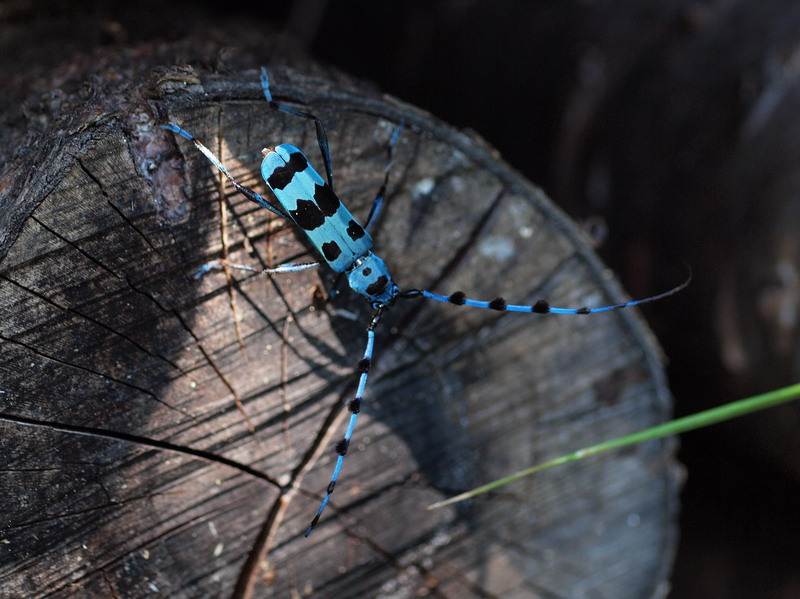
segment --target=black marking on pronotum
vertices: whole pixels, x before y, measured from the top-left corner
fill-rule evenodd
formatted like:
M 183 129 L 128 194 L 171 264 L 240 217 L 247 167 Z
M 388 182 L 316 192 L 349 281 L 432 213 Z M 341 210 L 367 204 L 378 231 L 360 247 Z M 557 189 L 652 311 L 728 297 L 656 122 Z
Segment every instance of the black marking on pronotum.
M 357 241 L 365 236 L 365 231 L 361 225 L 354 220 L 351 220 L 348 225 L 346 231 L 348 235 L 353 241 Z
M 297 209 L 290 210 L 290 214 L 298 226 L 307 231 L 311 231 L 323 225 L 325 221 L 325 217 L 313 200 L 297 199 Z
M 286 163 L 285 166 L 277 167 L 270 176 L 266 183 L 273 189 L 283 190 L 289 184 L 296 173 L 301 172 L 308 167 L 308 162 L 301 152 L 296 152 L 291 155 L 289 162 Z
M 313 195 L 323 215 L 327 217 L 334 216 L 340 205 L 340 201 L 327 184 L 320 185 L 316 183 L 314 193 Z
M 334 241 L 330 241 L 322 244 L 321 248 L 324 256 L 329 262 L 332 262 L 342 254 L 341 249 L 339 245 Z
M 373 296 L 378 295 L 385 289 L 388 284 L 388 279 L 385 275 L 381 275 L 375 282 L 368 286 L 366 290 L 368 294 Z
M 453 304 L 461 306 L 465 304 L 467 298 L 465 292 L 457 291 L 449 296 L 448 301 Z
M 493 310 L 500 311 L 506 311 L 507 303 L 502 297 L 498 297 L 489 302 L 488 308 Z
M 372 274 L 372 269 L 368 267 L 365 267 L 362 272 L 363 276 L 367 277 Z

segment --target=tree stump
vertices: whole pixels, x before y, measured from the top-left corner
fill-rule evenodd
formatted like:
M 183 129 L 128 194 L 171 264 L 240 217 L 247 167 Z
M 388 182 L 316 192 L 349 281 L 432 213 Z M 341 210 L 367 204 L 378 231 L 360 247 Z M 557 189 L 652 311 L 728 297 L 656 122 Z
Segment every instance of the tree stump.
M 370 308 L 347 290 L 326 302 L 335 277 L 321 270 L 270 277 L 216 270 L 196 281 L 192 276 L 203 263 L 222 257 L 259 268 L 313 257 L 300 232 L 238 195 L 192 146 L 157 125 L 174 120 L 215 151 L 241 183 L 266 193 L 258 172 L 262 147 L 287 142 L 302 147 L 321 169 L 312 123 L 268 108 L 260 91 L 257 69 L 228 73 L 185 66 L 156 68 L 158 55 L 141 56 L 133 72 L 111 63 L 88 88 L 53 90 L 46 125 L 20 142 L 2 180 L 0 428 L 3 457 L 0 586 L 6 596 L 168 597 L 613 597 L 617 599 L 662 596 L 675 545 L 676 494 L 680 477 L 671 442 L 653 442 L 543 473 L 467 503 L 429 512 L 427 504 L 568 451 L 663 421 L 671 412 L 657 347 L 634 310 L 580 317 L 505 314 L 409 300 L 398 303 L 381 322 L 365 403 L 336 492 L 313 535 L 302 537 L 328 482 L 365 338 Z M 560 306 L 600 305 L 622 300 L 622 293 L 577 230 L 536 187 L 518 177 L 483 141 L 336 73 L 269 64 L 276 99 L 316 113 L 328 127 L 337 193 L 362 223 L 382 179 L 389 136 L 402 123 L 384 214 L 375 233 L 376 253 L 384 258 L 399 285 L 526 303 L 545 297 Z

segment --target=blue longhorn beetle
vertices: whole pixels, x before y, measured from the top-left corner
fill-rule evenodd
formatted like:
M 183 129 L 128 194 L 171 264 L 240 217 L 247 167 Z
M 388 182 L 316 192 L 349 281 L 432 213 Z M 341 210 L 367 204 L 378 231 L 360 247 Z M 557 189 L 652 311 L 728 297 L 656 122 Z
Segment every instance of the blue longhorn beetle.
M 261 169 L 262 177 L 281 206 L 276 206 L 254 191 L 239 184 L 215 155 L 189 133 L 174 123 L 160 126 L 191 141 L 218 170 L 222 172 L 243 195 L 278 216 L 290 220 L 302 230 L 327 265 L 334 271 L 345 275 L 352 290 L 365 297 L 375 311 L 367 328 L 367 341 L 363 356 L 357 366 L 359 379 L 354 398 L 349 402 L 350 419 L 344 437 L 335 445 L 338 458 L 324 497 L 304 535 L 309 536 L 320 518 L 336 485 L 360 410 L 373 355 L 375 330 L 384 312 L 399 299 L 425 298 L 454 305 L 501 311 L 547 314 L 589 314 L 626 308 L 661 299 L 677 293 L 688 285 L 691 277 L 675 288 L 651 297 L 595 308 L 555 308 L 543 299 L 532 305 L 512 305 L 500 297 L 487 302 L 468 298 L 463 292 L 441 295 L 420 289 L 399 290 L 383 260 L 372 252 L 373 241 L 369 231 L 380 213 L 389 178 L 393 148 L 403 126 L 398 127 L 391 136 L 383 183 L 373 202 L 365 227 L 361 226 L 334 193 L 332 165 L 327 137 L 323 124 L 316 116 L 275 102 L 271 94 L 267 70 L 262 67 L 261 84 L 266 100 L 272 108 L 314 121 L 319 145 L 327 176 L 327 182 L 315 171 L 301 150 L 289 143 L 262 150 L 263 159 Z M 318 262 L 282 265 L 264 270 L 218 260 L 205 265 L 198 270 L 197 278 L 215 267 L 224 266 L 255 272 L 273 274 L 299 271 L 320 266 Z

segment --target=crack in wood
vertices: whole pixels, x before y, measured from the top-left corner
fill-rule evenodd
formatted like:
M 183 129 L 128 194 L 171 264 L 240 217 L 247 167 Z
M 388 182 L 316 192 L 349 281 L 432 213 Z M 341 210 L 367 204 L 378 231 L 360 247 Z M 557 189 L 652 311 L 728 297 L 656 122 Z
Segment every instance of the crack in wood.
M 42 427 L 53 431 L 132 443 L 136 445 L 190 456 L 207 462 L 214 463 L 229 467 L 269 483 L 277 488 L 282 488 L 276 479 L 257 469 L 209 451 L 178 445 L 165 441 L 118 431 L 114 431 L 78 425 L 71 425 L 43 420 L 34 419 L 11 414 L 0 413 L 0 422 L 6 422 L 19 425 L 35 427 Z
M 11 338 L 0 335 L 0 340 L 22 347 L 34 354 L 58 364 L 94 375 L 104 380 L 108 380 L 120 385 L 137 391 L 144 394 L 168 409 L 189 418 L 193 418 L 191 415 L 186 413 L 178 407 L 172 406 L 167 402 L 148 389 L 136 385 L 130 382 L 110 376 L 83 366 L 62 360 L 53 355 L 49 355 L 32 346 Z

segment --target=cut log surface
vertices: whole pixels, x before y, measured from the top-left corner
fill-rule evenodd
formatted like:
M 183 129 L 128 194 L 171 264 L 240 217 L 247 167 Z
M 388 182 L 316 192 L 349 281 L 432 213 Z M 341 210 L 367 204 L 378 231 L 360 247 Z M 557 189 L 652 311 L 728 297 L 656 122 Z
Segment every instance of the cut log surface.
M 257 65 L 250 71 L 222 74 L 185 67 L 159 68 L 92 108 L 93 98 L 84 94 L 77 118 L 21 145 L 4 176 L 0 237 L 0 491 L 0 595 L 7 597 L 447 597 L 638 598 L 663 596 L 674 547 L 676 499 L 680 476 L 672 442 L 654 442 L 545 472 L 467 503 L 429 512 L 430 503 L 569 451 L 663 421 L 670 415 L 670 400 L 654 342 L 634 310 L 587 316 L 509 315 L 417 300 L 401 301 L 386 314 L 377 331 L 375 357 L 359 422 L 335 494 L 312 536 L 302 537 L 327 486 L 356 380 L 355 366 L 363 352 L 371 308 L 347 289 L 327 302 L 335 277 L 323 269 L 266 277 L 240 271 L 214 271 L 195 281 L 197 267 L 221 257 L 258 268 L 316 258 L 299 230 L 238 195 L 190 143 L 157 126 L 172 120 L 206 143 L 242 183 L 268 195 L 258 172 L 262 147 L 292 142 L 323 172 L 312 122 L 270 109 L 261 95 Z M 335 75 L 303 74 L 278 65 L 269 65 L 277 100 L 317 114 L 328 127 L 337 194 L 363 224 L 383 176 L 388 141 L 396 125 L 402 124 L 384 213 L 375 231 L 376 250 L 401 286 L 528 304 L 544 297 L 560 307 L 615 303 L 624 297 L 577 230 L 536 187 L 521 179 L 478 137 L 454 130 L 422 112 Z

